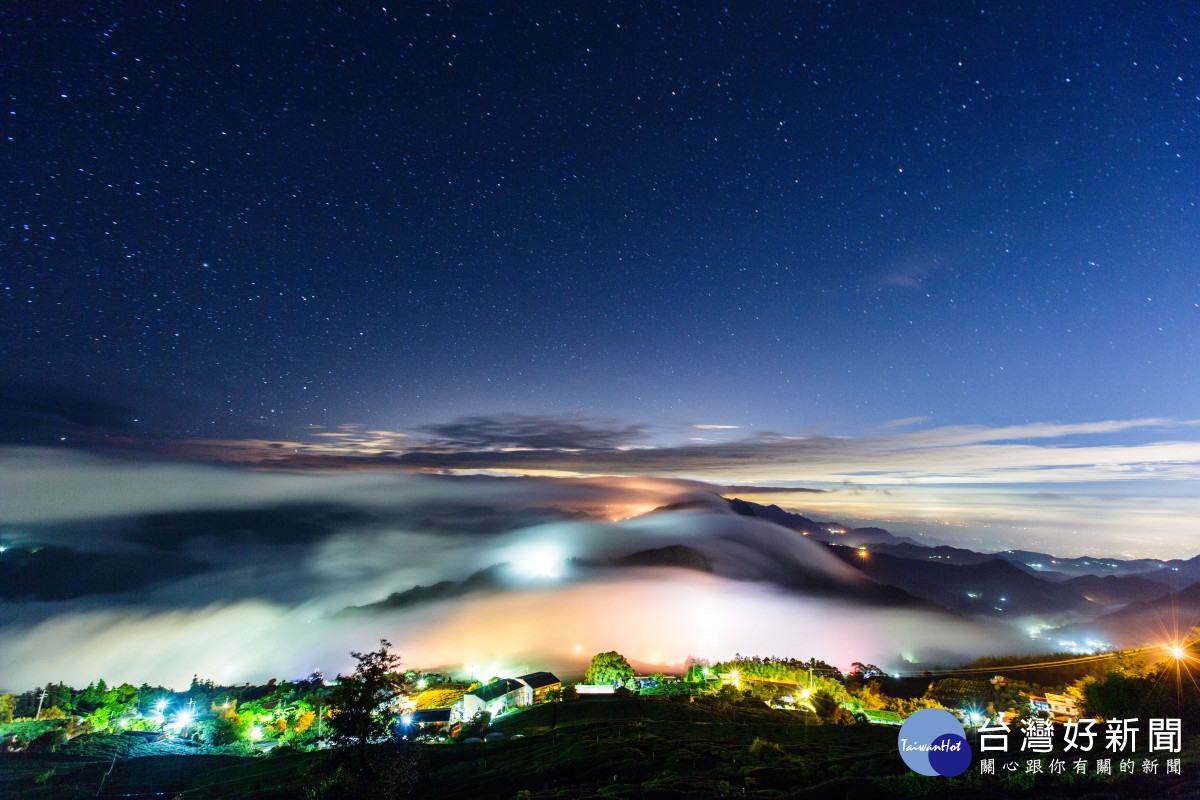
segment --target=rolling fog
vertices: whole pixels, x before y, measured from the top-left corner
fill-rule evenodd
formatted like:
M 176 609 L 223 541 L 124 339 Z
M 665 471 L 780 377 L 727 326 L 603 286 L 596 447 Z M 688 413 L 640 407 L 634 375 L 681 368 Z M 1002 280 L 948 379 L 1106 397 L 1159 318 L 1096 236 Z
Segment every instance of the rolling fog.
M 125 463 L 21 449 L 7 452 L 0 482 L 0 540 L 7 546 L 53 545 L 88 554 L 120 554 L 146 564 L 145 579 L 105 594 L 78 585 L 74 596 L 55 600 L 11 599 L 0 607 L 0 690 L 19 691 L 56 680 L 82 686 L 96 679 L 185 687 L 194 673 L 224 684 L 300 678 L 318 668 L 329 676 L 352 666 L 348 651 L 369 649 L 386 637 L 409 667 L 444 667 L 485 676 L 524 666 L 579 674 L 593 653 L 615 649 L 646 668 L 670 669 L 692 656 L 720 660 L 736 653 L 818 658 L 847 669 L 852 661 L 870 662 L 893 671 L 1021 648 L 1021 634 L 933 612 L 883 607 L 851 599 L 862 580 L 855 570 L 798 534 L 759 520 L 735 516 L 701 483 L 658 479 L 579 479 L 456 477 L 385 472 L 289 473 L 165 463 Z M 463 596 L 376 611 L 337 613 L 420 585 L 461 580 L 497 564 L 499 580 Z M 680 543 L 703 555 L 712 572 L 665 567 L 615 567 L 612 559 Z M 796 575 L 825 587 L 817 595 L 796 587 Z M 155 564 L 187 564 L 166 578 L 155 574 Z M 659 506 L 687 502 L 687 510 L 646 513 Z

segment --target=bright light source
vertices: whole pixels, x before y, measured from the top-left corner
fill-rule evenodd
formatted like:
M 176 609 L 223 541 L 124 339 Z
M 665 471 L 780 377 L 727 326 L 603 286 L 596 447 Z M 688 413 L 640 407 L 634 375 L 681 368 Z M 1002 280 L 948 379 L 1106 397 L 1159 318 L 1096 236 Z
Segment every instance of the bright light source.
M 1176 659 L 1183 659 L 1187 657 L 1187 652 L 1185 648 L 1178 644 L 1172 644 L 1167 648 L 1172 657 Z
M 192 713 L 185 711 L 178 713 L 174 721 L 181 726 L 187 726 L 192 720 Z
M 167 704 L 165 700 L 159 700 L 155 705 L 155 709 L 161 714 L 165 708 Z
M 413 717 L 410 713 L 401 717 L 401 721 L 403 725 L 412 725 Z
M 428 684 L 427 679 L 421 678 L 417 683 L 417 688 L 423 690 L 427 688 Z
M 262 737 L 262 728 L 259 726 L 255 726 L 250 729 L 249 734 L 249 738 L 253 741 L 259 741 Z
M 540 542 L 526 545 L 514 552 L 511 558 L 511 562 L 514 568 L 523 575 L 534 578 L 543 577 L 555 578 L 560 577 L 566 560 L 559 546 L 552 542 Z
M 811 690 L 804 688 L 800 690 L 800 695 L 803 700 L 809 699 L 811 695 Z

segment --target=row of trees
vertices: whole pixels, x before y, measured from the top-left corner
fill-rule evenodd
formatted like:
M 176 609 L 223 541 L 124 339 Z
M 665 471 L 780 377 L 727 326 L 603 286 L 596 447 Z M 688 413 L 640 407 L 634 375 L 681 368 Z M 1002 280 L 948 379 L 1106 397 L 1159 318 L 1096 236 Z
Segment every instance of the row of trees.
M 1192 665 L 1200 664 L 1195 644 L 1164 659 L 1161 653 L 1140 650 L 1116 652 L 1111 658 L 1079 665 L 1077 657 L 1069 654 L 980 659 L 971 666 L 989 668 L 1012 675 L 1039 677 L 1039 682 L 1009 678 L 994 681 L 971 677 L 929 678 L 924 692 L 911 690 L 920 678 L 894 679 L 874 664 L 855 663 L 849 675 L 822 661 L 738 655 L 730 660 L 711 664 L 692 658 L 680 682 L 642 690 L 650 694 L 714 695 L 728 700 L 739 696 L 773 705 L 790 704 L 817 713 L 828 721 L 846 721 L 845 717 L 868 711 L 892 711 L 904 717 L 922 708 L 939 707 L 958 712 L 972 712 L 989 719 L 1004 711 L 1022 718 L 1030 713 L 1029 697 L 1050 691 L 1073 696 L 1085 714 L 1108 719 L 1132 715 L 1191 718 L 1200 723 L 1200 693 L 1193 691 L 1197 681 Z M 634 673 L 626 658 L 612 651 L 595 655 L 585 678 L 586 683 L 622 683 Z M 720 687 L 717 676 L 733 676 L 734 687 Z M 1057 660 L 1071 661 L 1059 667 L 1052 663 Z M 1029 670 L 1012 669 L 1029 663 Z

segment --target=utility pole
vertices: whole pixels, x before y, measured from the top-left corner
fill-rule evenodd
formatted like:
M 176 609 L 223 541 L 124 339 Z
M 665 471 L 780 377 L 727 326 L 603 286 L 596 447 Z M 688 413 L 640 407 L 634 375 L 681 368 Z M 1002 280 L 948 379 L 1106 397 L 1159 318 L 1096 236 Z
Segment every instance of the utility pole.
M 35 715 L 35 720 L 40 718 L 40 714 L 44 700 L 47 695 L 47 691 L 44 687 L 39 695 L 39 701 L 37 711 Z

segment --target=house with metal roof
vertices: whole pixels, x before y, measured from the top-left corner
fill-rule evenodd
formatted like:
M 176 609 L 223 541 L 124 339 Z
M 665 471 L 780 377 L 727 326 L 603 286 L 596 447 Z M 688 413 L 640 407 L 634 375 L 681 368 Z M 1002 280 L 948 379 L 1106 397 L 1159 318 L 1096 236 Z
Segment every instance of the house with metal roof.
M 551 692 L 561 689 L 561 681 L 550 672 L 534 672 L 514 678 L 500 679 L 465 693 L 462 699 L 453 706 L 452 722 L 467 722 L 485 710 L 493 719 L 515 708 L 524 707 L 547 700 Z
M 515 679 L 530 689 L 527 705 L 547 701 L 552 692 L 561 690 L 562 686 L 561 681 L 550 672 L 541 671 L 519 676 Z
M 413 736 L 430 733 L 449 726 L 452 712 L 450 708 L 416 710 L 404 713 L 396 719 L 392 727 L 393 736 L 399 738 L 409 738 Z
M 523 702 L 528 689 L 526 685 L 510 678 L 498 680 L 465 693 L 461 701 L 453 706 L 456 713 L 451 716 L 457 721 L 469 721 L 482 712 L 488 712 L 493 719 L 513 708 L 531 704 L 530 700 Z

